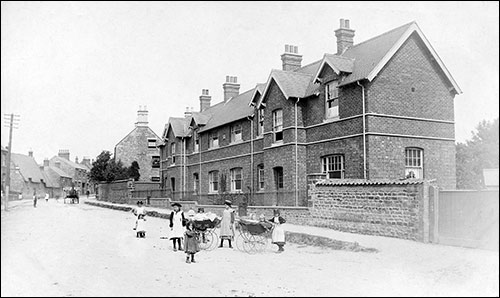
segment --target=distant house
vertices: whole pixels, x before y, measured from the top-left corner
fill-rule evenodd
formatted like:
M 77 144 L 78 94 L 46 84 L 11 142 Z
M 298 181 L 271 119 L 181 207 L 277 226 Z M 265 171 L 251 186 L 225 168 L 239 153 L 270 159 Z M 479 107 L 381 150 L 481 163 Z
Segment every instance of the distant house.
M 50 187 L 50 196 L 54 198 L 58 198 L 65 197 L 66 193 L 70 190 L 73 184 L 72 177 L 61 169 L 54 166 L 50 166 L 50 163 L 48 159 L 45 159 L 42 167 L 41 165 L 41 170 L 49 183 Z
M 42 197 L 47 193 L 51 194 L 48 186 L 46 178 L 33 157 L 33 153 L 31 150 L 28 155 L 26 155 L 15 153 L 11 153 L 11 188 L 10 192 L 15 193 L 22 194 L 23 198 L 32 198 L 34 193 Z
M 53 157 L 49 160 L 49 164 L 51 167 L 60 169 L 71 177 L 74 186 L 77 191 L 81 194 L 85 194 L 89 187 L 88 180 L 89 182 L 89 169 L 85 166 L 78 163 L 78 158 L 74 162 L 70 160 L 70 155 L 69 150 L 59 150 L 58 155 Z
M 120 160 L 125 167 L 129 167 L 133 161 L 137 161 L 139 167 L 140 177 L 139 181 L 160 182 L 160 152 L 157 146 L 160 138 L 148 125 L 148 112 L 146 107 L 139 109 L 138 114 L 137 121 L 133 130 L 117 143 L 114 150 L 114 156 L 117 161 Z

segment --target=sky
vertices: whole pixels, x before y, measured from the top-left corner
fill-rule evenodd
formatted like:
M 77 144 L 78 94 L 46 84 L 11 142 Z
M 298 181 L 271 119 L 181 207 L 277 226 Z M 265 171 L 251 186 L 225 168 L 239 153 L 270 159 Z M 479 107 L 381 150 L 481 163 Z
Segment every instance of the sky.
M 77 156 L 94 158 L 103 150 L 113 151 L 115 145 L 135 127 L 139 106 L 146 106 L 149 111 L 149 125 L 160 137 L 169 117 L 182 117 L 187 106 L 199 111 L 199 98 L 202 89 L 209 89 L 213 105 L 223 100 L 223 85 L 226 75 L 237 76 L 241 93 L 267 80 L 271 69 L 281 69 L 281 57 L 285 44 L 296 45 L 303 56 L 302 66 L 320 59 L 324 53 L 336 53 L 335 29 L 339 28 L 339 18 L 349 19 L 351 28 L 355 30 L 354 44 L 361 42 L 415 20 L 464 93 L 455 97 L 455 122 L 456 141 L 461 142 L 471 138 L 471 133 L 480 121 L 498 118 L 499 111 L 499 2 L 493 2 L 278 2 L 3 2 L 1 7 L 1 114 L 12 113 L 20 115 L 19 127 L 13 131 L 12 152 L 27 154 L 31 149 L 38 163 L 57 154 L 60 149 L 69 149 L 72 161 Z M 8 146 L 8 128 L 1 126 L 1 145 Z

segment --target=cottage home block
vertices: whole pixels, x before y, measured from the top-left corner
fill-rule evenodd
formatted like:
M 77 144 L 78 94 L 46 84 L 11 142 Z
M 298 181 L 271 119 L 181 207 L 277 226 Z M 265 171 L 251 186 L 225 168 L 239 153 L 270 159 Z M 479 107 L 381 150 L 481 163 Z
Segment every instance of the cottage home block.
M 240 94 L 236 76 L 227 76 L 223 85 L 224 97 L 222 102 L 212 105 L 208 89 L 202 90 L 199 112 L 187 111 L 184 118 L 170 118 L 162 135 L 161 152 L 161 179 L 163 186 L 181 194 L 182 198 L 205 200 L 212 194 L 223 192 L 251 193 L 255 204 L 271 204 L 304 205 L 308 183 L 319 178 L 342 179 L 348 178 L 365 179 L 435 179 L 440 188 L 455 189 L 454 98 L 461 90 L 429 42 L 415 22 L 404 25 L 358 44 L 354 44 L 354 30 L 350 28 L 349 20 L 342 20 L 335 34 L 337 41 L 337 52 L 326 54 L 320 59 L 303 67 L 297 46 L 285 45 L 285 53 L 281 55 L 282 70 L 272 70 L 266 82 Z

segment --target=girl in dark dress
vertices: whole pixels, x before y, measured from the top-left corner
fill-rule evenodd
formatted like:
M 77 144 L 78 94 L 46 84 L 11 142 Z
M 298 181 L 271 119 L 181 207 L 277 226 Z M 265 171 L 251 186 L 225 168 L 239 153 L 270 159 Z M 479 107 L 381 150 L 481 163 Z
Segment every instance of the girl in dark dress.
M 186 230 L 184 234 L 184 245 L 186 256 L 186 263 L 195 263 L 194 255 L 200 250 L 199 246 L 197 233 L 194 229 L 194 225 L 193 221 L 189 221 L 186 225 Z

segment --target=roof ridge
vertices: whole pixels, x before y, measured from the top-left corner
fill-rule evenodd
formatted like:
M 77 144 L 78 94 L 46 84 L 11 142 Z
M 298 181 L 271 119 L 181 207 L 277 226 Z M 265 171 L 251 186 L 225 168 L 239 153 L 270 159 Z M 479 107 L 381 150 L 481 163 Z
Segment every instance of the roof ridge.
M 408 23 L 400 26 L 391 30 L 385 32 L 379 35 L 373 37 L 369 39 L 355 45 L 354 45 L 348 49 L 350 49 L 358 46 L 373 40 L 374 39 L 381 37 L 393 32 L 406 26 L 408 26 L 414 23 L 416 24 L 416 21 L 412 21 Z
M 352 61 L 356 59 L 352 58 L 336 55 L 338 54 L 332 54 L 326 53 L 323 55 L 328 56 L 334 57 L 336 58 L 340 58 L 346 60 Z
M 297 72 L 297 71 L 312 65 L 314 64 L 322 61 L 322 59 L 320 59 L 318 60 L 313 62 L 306 65 L 302 66 L 301 67 L 294 70 L 293 71 L 293 72 Z
M 277 71 L 284 73 L 292 74 L 296 75 L 294 74 L 305 76 L 311 77 L 313 75 L 309 74 L 303 73 L 292 71 L 286 71 L 274 69 L 271 72 L 271 73 Z

